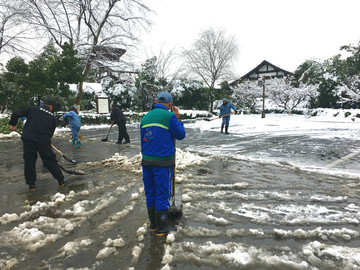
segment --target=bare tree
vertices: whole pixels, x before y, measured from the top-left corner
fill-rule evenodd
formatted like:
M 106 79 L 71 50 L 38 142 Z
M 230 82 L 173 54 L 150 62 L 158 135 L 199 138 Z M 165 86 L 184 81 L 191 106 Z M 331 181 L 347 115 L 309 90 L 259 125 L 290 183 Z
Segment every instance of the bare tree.
M 146 53 L 148 59 L 152 59 L 155 55 L 154 70 L 154 74 L 153 74 L 155 78 L 159 83 L 161 87 L 160 91 L 170 91 L 173 87 L 176 81 L 183 76 L 184 72 L 184 68 L 180 60 L 180 55 L 176 51 L 175 47 L 168 50 L 164 49 L 164 44 L 157 53 L 151 51 L 151 57 L 149 53 Z
M 5 0 L 0 0 L 0 54 L 6 54 L 9 56 L 13 56 L 21 54 L 33 54 L 34 50 L 32 50 L 32 46 L 27 46 L 33 42 L 30 42 L 31 36 L 33 36 L 32 40 L 35 40 L 35 35 L 31 35 L 33 32 L 33 28 L 29 24 L 22 21 L 24 14 L 22 6 L 23 1 L 15 0 L 11 1 Z
M 103 58 L 122 48 L 130 49 L 138 40 L 136 34 L 141 27 L 146 27 L 151 24 L 146 18 L 146 14 L 152 11 L 140 0 L 94 0 L 90 1 L 86 0 L 25 0 L 22 7 L 27 11 L 26 16 L 22 19 L 29 23 L 36 29 L 40 36 L 45 35 L 53 40 L 58 46 L 62 46 L 66 42 L 71 42 L 84 60 L 82 76 L 74 104 L 80 105 L 83 92 L 83 83 L 88 76 L 93 64 L 97 61 L 101 61 L 101 55 Z M 98 54 L 99 47 L 103 51 L 104 48 L 108 48 L 109 54 Z
M 194 43 L 191 49 L 183 51 L 185 59 L 190 71 L 202 79 L 209 88 L 210 111 L 213 112 L 213 93 L 216 83 L 221 79 L 225 80 L 230 78 L 231 76 L 232 61 L 235 60 L 238 54 L 238 47 L 234 36 L 227 36 L 225 30 L 216 30 L 210 27 L 210 29 L 203 31 L 200 36 Z

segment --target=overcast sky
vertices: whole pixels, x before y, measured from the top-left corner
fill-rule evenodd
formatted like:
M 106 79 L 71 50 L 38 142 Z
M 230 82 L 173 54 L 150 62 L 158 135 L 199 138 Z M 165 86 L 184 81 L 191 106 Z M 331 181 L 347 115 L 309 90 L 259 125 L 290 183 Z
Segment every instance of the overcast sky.
M 235 73 L 241 76 L 257 66 L 261 61 L 266 60 L 279 67 L 292 72 L 307 59 L 314 59 L 325 60 L 339 53 L 341 45 L 357 45 L 360 39 L 360 0 L 258 0 L 254 1 L 236 0 L 152 0 L 147 3 L 156 13 L 152 18 L 154 24 L 150 33 L 143 36 L 147 51 L 151 48 L 155 52 L 162 46 L 166 48 L 189 48 L 201 31 L 211 27 L 225 29 L 228 34 L 236 37 L 239 47 L 240 54 L 235 69 Z

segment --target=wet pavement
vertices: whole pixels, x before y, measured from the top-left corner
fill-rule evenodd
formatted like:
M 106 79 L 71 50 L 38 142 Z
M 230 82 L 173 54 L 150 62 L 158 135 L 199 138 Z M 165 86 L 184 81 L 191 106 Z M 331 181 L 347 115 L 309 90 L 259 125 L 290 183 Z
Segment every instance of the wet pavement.
M 86 176 L 68 175 L 69 184 L 61 189 L 43 166 L 40 159 L 37 163 L 38 178 L 36 192 L 29 192 L 23 178 L 22 143 L 16 138 L 0 141 L 0 218 L 1 225 L 0 246 L 0 269 L 247 269 L 251 270 L 278 269 L 360 269 L 360 236 L 359 231 L 360 209 L 359 154 L 360 140 L 325 139 L 310 137 L 305 133 L 274 136 L 270 134 L 222 135 L 217 130 L 200 132 L 195 129 L 187 129 L 187 139 L 177 142 L 178 153 L 176 203 L 182 206 L 183 216 L 178 222 L 178 231 L 167 238 L 156 237 L 148 231 L 144 192 L 141 179 L 139 129 L 137 125 L 128 125 L 128 131 L 132 142 L 128 145 L 116 145 L 117 129 L 111 131 L 108 142 L 101 141 L 107 134 L 107 129 L 82 130 L 81 134 L 85 137 L 83 149 L 71 149 L 68 133 L 60 134 L 53 139 L 53 144 L 67 156 L 77 160 L 80 164 L 74 165 L 59 157 L 59 162 L 68 169 L 80 169 L 86 172 Z M 185 163 L 186 159 L 191 160 L 191 164 Z

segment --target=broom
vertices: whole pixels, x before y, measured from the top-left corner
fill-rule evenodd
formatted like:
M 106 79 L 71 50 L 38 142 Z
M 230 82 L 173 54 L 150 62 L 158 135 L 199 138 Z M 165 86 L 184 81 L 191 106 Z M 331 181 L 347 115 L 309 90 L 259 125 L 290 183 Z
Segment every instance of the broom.
M 101 141 L 107 141 L 108 139 L 108 137 L 112 127 L 114 124 L 111 124 L 111 125 L 107 134 L 106 138 L 101 139 Z

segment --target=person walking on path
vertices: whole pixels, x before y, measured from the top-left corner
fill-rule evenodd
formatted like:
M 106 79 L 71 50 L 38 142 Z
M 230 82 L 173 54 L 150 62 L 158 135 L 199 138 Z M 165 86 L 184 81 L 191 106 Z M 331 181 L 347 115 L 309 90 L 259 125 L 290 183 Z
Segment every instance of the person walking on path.
M 71 105 L 68 111 L 69 112 L 65 114 L 59 119 L 62 121 L 69 119 L 69 127 L 71 128 L 72 136 L 72 146 L 76 148 L 81 148 L 82 146 L 81 140 L 80 139 L 78 135 L 81 127 L 81 119 L 80 119 L 78 110 L 74 107 L 76 106 Z
M 21 137 L 23 143 L 24 173 L 27 185 L 29 185 L 29 190 L 31 191 L 35 190 L 36 175 L 36 171 L 35 167 L 37 158 L 37 151 L 39 153 L 44 165 L 58 182 L 59 186 L 62 187 L 66 185 L 66 180 L 59 167 L 55 154 L 52 149 L 51 142 L 52 137 L 56 128 L 56 118 L 52 112 L 54 103 L 50 100 L 44 100 L 41 107 L 33 106 L 21 108 L 13 111 L 9 122 L 11 130 L 15 131 L 18 120 L 21 116 L 27 118 Z
M 146 201 L 151 231 L 156 231 L 156 235 L 161 236 L 169 232 L 171 229 L 168 225 L 168 211 L 170 207 L 170 201 L 172 194 L 172 183 L 173 169 L 175 165 L 175 139 L 179 140 L 183 140 L 186 135 L 183 124 L 179 119 L 179 111 L 177 107 L 172 107 L 173 103 L 172 94 L 165 92 L 161 92 L 157 97 L 155 104 L 152 108 L 142 119 L 140 125 L 142 162 L 143 180 L 145 191 Z M 168 111 L 171 107 L 173 111 Z
M 124 114 L 123 113 L 122 109 L 113 104 L 110 117 L 112 121 L 112 125 L 117 123 L 119 132 L 117 143 L 116 141 L 117 144 L 122 144 L 122 139 L 126 139 L 125 140 L 124 144 L 130 143 L 130 139 L 127 131 L 126 124 L 126 118 Z
M 236 107 L 225 98 L 223 98 L 223 102 L 221 106 L 220 107 L 220 118 L 222 117 L 221 133 L 223 133 L 224 125 L 225 127 L 225 134 L 229 134 L 228 130 L 229 126 L 230 119 L 230 115 L 226 115 L 231 113 L 231 109 L 233 109 L 235 111 L 235 115 L 237 112 Z M 227 116 L 224 116 L 225 115 Z

